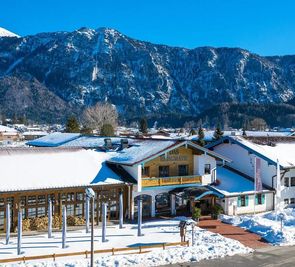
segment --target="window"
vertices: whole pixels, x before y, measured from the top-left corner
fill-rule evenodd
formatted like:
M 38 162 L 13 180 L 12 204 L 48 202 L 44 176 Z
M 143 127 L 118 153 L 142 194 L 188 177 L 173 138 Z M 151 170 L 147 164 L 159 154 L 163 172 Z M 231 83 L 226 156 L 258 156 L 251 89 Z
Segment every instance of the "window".
M 66 208 L 67 216 L 74 216 L 74 205 L 72 204 L 70 205 L 66 205 Z
M 239 196 L 238 199 L 238 207 L 243 207 L 248 206 L 248 196 Z
M 45 196 L 46 195 L 39 195 L 38 198 L 38 204 L 42 204 L 40 205 L 45 204 L 46 199 Z
M 255 204 L 257 205 L 261 205 L 265 203 L 265 195 L 263 194 L 258 194 L 256 195 Z
M 169 166 L 159 166 L 159 176 L 162 177 L 168 177 L 169 175 Z
M 28 205 L 35 205 L 36 203 L 36 196 L 28 196 Z
M 28 218 L 35 218 L 36 216 L 36 208 L 28 208 Z
M 246 200 L 245 196 L 241 196 L 241 206 L 246 206 Z
M 288 205 L 289 203 L 289 199 L 284 199 L 284 204 Z
M 37 209 L 38 217 L 42 217 L 45 216 L 45 207 L 38 207 Z
M 285 187 L 289 187 L 289 177 L 285 177 L 284 180 L 284 185 Z
M 179 165 L 178 168 L 178 175 L 181 176 L 187 176 L 188 174 L 188 165 Z
M 204 171 L 205 174 L 210 174 L 211 172 L 211 164 L 205 164 Z
M 145 177 L 149 177 L 150 175 L 150 167 L 144 167 L 143 170 L 143 176 Z
M 79 201 L 83 201 L 84 199 L 84 194 L 82 193 L 76 193 L 76 200 Z
M 292 187 L 295 186 L 295 177 L 291 177 L 291 185 Z
M 67 201 L 74 201 L 75 199 L 75 194 L 73 193 L 68 193 L 67 196 Z
M 75 212 L 76 216 L 82 217 L 83 205 L 84 204 L 79 203 L 81 204 L 76 204 L 75 208 Z
M 290 200 L 290 204 L 295 204 L 295 198 L 291 198 Z

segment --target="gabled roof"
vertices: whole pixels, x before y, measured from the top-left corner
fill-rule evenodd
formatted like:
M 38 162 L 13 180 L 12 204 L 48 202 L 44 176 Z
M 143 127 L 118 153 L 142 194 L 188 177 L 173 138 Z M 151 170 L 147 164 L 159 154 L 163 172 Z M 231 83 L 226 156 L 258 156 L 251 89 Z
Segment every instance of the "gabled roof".
M 286 137 L 283 141 L 278 141 L 274 143 L 270 142 L 271 143 L 261 143 L 259 144 L 254 142 L 254 140 L 244 138 L 240 136 L 238 137 L 228 136 L 220 139 L 206 146 L 209 149 L 214 149 L 214 147 L 224 143 L 229 142 L 240 146 L 245 149 L 250 153 L 251 153 L 273 165 L 277 165 L 277 160 L 279 160 L 280 168 L 295 168 L 295 139 L 289 136 L 289 142 L 286 141 Z
M 230 162 L 231 160 L 205 148 L 198 145 L 190 141 L 166 140 L 153 140 L 141 139 L 143 140 L 138 140 L 133 143 L 131 147 L 122 150 L 117 152 L 115 156 L 109 159 L 108 162 L 113 163 L 124 165 L 130 165 L 130 166 L 143 163 L 151 160 L 170 151 L 182 146 L 189 146 L 194 148 L 215 158 L 226 161 Z
M 8 148 L 0 150 L 0 159 L 1 179 L 6 182 L 0 183 L 0 192 L 14 191 L 33 190 L 56 188 L 77 187 L 96 185 L 109 185 L 113 184 L 124 183 L 120 176 L 109 168 L 106 163 L 106 160 L 111 157 L 111 153 L 100 152 L 92 150 L 61 148 L 29 148 Z

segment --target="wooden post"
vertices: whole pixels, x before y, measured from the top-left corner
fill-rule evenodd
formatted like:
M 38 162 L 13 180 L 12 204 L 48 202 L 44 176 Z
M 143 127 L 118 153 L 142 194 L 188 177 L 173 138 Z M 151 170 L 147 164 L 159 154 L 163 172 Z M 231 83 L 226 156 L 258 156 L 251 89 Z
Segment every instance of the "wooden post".
M 85 217 L 86 221 L 86 233 L 89 233 L 89 230 L 90 226 L 89 228 L 90 223 L 89 216 L 89 208 L 90 200 L 88 196 L 86 196 L 86 209 L 85 213 L 86 212 L 85 216 L 86 218 Z
M 48 207 L 48 238 L 51 238 L 52 236 L 52 202 L 53 201 L 49 200 Z
M 67 246 L 66 245 L 66 240 L 67 224 L 66 208 L 66 206 L 63 207 L 63 211 L 62 218 L 63 218 L 62 225 L 62 247 L 64 250 Z
M 19 209 L 18 214 L 18 223 L 17 240 L 17 255 L 21 255 L 22 253 L 21 249 L 22 243 L 22 211 L 23 210 Z
M 102 205 L 102 242 L 107 242 L 106 237 L 106 223 L 107 209 L 107 205 L 108 204 L 104 203 Z
M 8 245 L 9 244 L 10 236 L 11 220 L 10 205 L 11 204 L 7 204 L 6 209 L 6 245 Z
M 119 228 L 122 229 L 123 227 L 123 211 L 124 213 L 123 208 L 123 192 L 120 192 L 119 195 Z
M 143 235 L 141 229 L 142 231 L 141 227 L 142 229 L 142 200 L 140 196 L 138 199 L 138 231 L 137 236 L 141 236 Z

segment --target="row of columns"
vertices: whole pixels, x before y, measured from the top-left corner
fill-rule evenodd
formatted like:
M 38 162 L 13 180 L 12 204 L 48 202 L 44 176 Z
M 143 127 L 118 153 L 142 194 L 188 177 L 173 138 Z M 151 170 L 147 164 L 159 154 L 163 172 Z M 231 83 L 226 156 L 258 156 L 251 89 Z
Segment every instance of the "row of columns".
M 170 197 L 170 207 L 171 215 L 174 216 L 176 215 L 176 196 L 173 194 L 171 194 Z M 155 217 L 156 215 L 156 204 L 155 195 L 149 195 L 151 198 L 151 202 L 150 211 L 151 217 Z M 130 206 L 131 212 L 131 219 L 134 220 L 134 213 L 135 197 L 133 195 L 131 202 L 131 208 Z M 139 194 L 138 196 L 140 196 Z

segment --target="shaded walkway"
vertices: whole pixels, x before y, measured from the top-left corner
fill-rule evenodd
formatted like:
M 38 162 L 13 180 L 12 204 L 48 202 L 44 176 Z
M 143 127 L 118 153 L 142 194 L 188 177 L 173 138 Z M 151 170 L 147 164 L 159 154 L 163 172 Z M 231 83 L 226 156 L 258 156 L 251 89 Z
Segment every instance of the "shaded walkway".
M 218 233 L 228 238 L 231 238 L 237 240 L 246 246 L 247 246 L 254 249 L 266 247 L 270 246 L 262 237 L 256 234 L 235 226 L 230 225 L 217 220 L 213 220 L 205 217 L 201 219 L 198 225 L 199 227 L 210 231 L 216 233 Z

